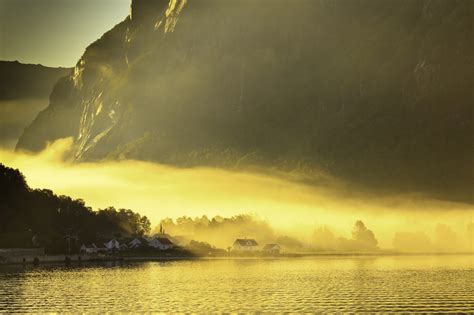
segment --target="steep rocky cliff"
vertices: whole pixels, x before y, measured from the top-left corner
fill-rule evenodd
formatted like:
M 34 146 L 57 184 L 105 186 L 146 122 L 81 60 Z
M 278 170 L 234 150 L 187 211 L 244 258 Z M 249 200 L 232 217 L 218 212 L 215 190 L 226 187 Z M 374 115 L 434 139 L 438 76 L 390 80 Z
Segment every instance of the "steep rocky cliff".
M 129 17 L 87 48 L 71 76 L 60 81 L 51 95 L 51 104 L 24 133 L 18 144 L 20 149 L 41 150 L 47 141 L 70 136 L 75 138 L 75 157 L 78 161 L 124 158 L 144 159 L 184 166 L 205 165 L 228 167 L 250 164 L 263 164 L 285 169 L 324 169 L 336 175 L 370 187 L 429 192 L 441 197 L 472 202 L 473 166 L 472 138 L 473 76 L 473 2 L 469 0 L 213 0 L 135 0 Z

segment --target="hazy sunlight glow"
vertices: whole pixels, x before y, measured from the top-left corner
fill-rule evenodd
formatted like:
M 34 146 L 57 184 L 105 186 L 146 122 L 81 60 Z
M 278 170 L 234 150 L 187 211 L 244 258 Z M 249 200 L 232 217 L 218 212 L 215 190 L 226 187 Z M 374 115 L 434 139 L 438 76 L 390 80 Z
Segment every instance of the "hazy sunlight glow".
M 270 222 L 275 229 L 307 239 L 316 227 L 329 224 L 339 235 L 348 236 L 355 221 L 361 219 L 374 231 L 381 247 L 390 248 L 395 231 L 432 231 L 437 223 L 447 223 L 457 230 L 464 231 L 467 224 L 472 221 L 473 209 L 466 205 L 430 200 L 414 196 L 399 196 L 395 198 L 355 197 L 348 198 L 345 186 L 334 180 L 334 187 L 316 187 L 288 180 L 280 176 L 271 176 L 266 173 L 229 171 L 210 168 L 176 168 L 154 163 L 129 160 L 74 164 L 63 160 L 72 143 L 72 139 L 62 139 L 50 145 L 40 154 L 17 153 L 7 150 L 0 150 L 0 161 L 8 166 L 21 169 L 31 187 L 52 189 L 56 193 L 84 199 L 88 205 L 98 209 L 113 206 L 120 208 L 129 208 L 148 216 L 155 225 L 165 217 L 214 215 L 229 216 L 244 213 L 251 213 Z

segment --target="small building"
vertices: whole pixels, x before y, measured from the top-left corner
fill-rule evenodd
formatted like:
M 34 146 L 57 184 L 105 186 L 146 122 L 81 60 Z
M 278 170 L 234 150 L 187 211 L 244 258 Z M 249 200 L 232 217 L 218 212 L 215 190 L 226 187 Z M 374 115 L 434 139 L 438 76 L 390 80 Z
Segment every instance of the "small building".
M 234 243 L 233 244 L 233 250 L 236 251 L 257 251 L 258 249 L 258 243 L 253 239 L 236 239 Z
M 143 246 L 147 243 L 145 239 L 140 238 L 136 238 L 134 239 L 128 243 L 128 247 L 131 249 L 134 249 L 139 248 Z
M 276 244 L 267 244 L 262 248 L 263 252 L 270 254 L 279 254 L 281 249 L 280 245 Z
M 113 239 L 108 242 L 104 243 L 105 249 L 108 251 L 120 250 L 120 243 L 115 239 Z
M 84 254 L 94 254 L 98 253 L 99 249 L 94 243 L 90 244 L 83 244 L 80 248 L 80 252 Z
M 154 238 L 153 238 L 148 241 L 148 245 L 153 248 L 160 250 L 168 250 L 174 248 L 174 244 L 167 238 L 163 237 L 156 237 Z

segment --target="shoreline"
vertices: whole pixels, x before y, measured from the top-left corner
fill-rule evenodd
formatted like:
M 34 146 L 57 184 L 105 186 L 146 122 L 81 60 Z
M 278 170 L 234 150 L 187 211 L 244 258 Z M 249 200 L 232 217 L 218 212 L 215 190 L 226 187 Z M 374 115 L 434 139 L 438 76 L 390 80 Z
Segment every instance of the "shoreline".
M 86 263 L 89 264 L 98 263 L 121 262 L 159 262 L 189 260 L 273 260 L 277 259 L 308 258 L 318 258 L 337 257 L 341 258 L 362 257 L 390 257 L 413 256 L 474 256 L 474 252 L 440 253 L 407 253 L 397 252 L 365 253 L 337 252 L 325 252 L 323 253 L 292 253 L 276 255 L 222 255 L 218 256 L 178 255 L 154 256 L 119 256 L 106 256 L 102 257 L 86 255 L 47 255 L 35 257 L 31 256 L 23 257 L 14 257 L 10 258 L 5 261 L 0 261 L 0 266 L 17 265 L 34 265 L 34 266 L 55 264 L 74 265 Z

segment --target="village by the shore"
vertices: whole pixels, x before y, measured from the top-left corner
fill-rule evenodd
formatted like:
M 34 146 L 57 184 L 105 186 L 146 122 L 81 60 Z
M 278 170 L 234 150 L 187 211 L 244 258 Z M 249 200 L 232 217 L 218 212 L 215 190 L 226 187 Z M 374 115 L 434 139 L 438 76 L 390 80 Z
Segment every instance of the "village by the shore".
M 205 242 L 191 241 L 184 245 L 180 237 L 173 237 L 162 234 L 158 234 L 150 237 L 118 238 L 112 238 L 100 243 L 82 243 L 78 252 L 50 255 L 46 254 L 44 248 L 0 248 L 0 264 L 32 264 L 37 265 L 42 263 L 63 262 L 67 264 L 75 262 L 115 261 L 187 259 L 209 257 L 273 257 L 281 255 L 282 247 L 276 243 L 260 245 L 255 239 L 240 238 L 235 240 L 232 245 L 225 249 L 220 249 L 212 246 Z

